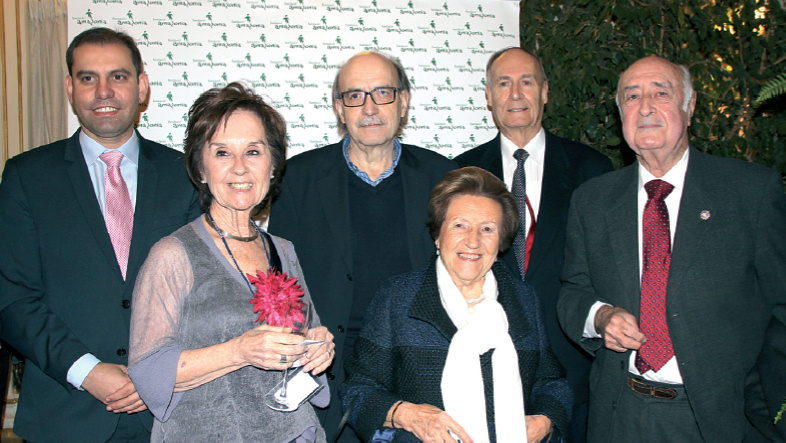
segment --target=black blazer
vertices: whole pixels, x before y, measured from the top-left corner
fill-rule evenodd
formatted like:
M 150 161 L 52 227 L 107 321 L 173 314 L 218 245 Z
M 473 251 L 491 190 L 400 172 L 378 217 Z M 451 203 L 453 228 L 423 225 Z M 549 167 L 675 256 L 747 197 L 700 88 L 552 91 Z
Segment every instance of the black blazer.
M 780 175 L 757 164 L 706 155 L 691 147 L 673 246 L 666 298 L 667 322 L 684 384 L 704 442 L 766 441 L 761 434 L 779 442 L 772 420 L 786 392 L 786 346 L 783 333 L 786 320 L 786 199 Z M 583 326 L 592 303 L 599 301 L 622 307 L 638 317 L 640 305 L 637 204 L 638 163 L 588 182 L 574 193 L 568 219 L 564 284 L 559 297 L 558 314 L 568 336 L 595 355 L 590 380 L 589 442 L 609 442 L 610 425 L 614 413 L 627 413 L 613 408 L 625 385 L 631 352 L 617 353 L 604 347 L 601 339 L 582 339 Z
M 23 438 L 38 442 L 54 441 L 61 442 L 106 441 L 116 429 L 118 417 L 87 392 L 74 389 L 66 380 L 67 371 L 76 360 L 86 353 L 91 353 L 104 362 L 126 365 L 129 336 L 130 302 L 136 276 L 151 246 L 157 241 L 198 216 L 200 212 L 195 190 L 187 177 L 181 153 L 140 137 L 140 150 L 134 223 L 126 281 L 122 277 L 79 143 L 78 130 L 72 137 L 20 154 L 6 162 L 0 187 L 0 285 L 0 321 L 2 338 L 27 358 L 14 429 Z M 149 425 L 152 418 L 147 411 L 139 414 Z
M 269 227 L 270 233 L 293 241 L 316 308 L 322 322 L 335 336 L 336 353 L 334 362 L 327 374 L 332 395 L 344 376 L 343 368 L 345 328 L 348 322 L 353 295 L 353 266 L 348 181 L 349 170 L 342 151 L 342 142 L 302 153 L 288 160 L 279 196 L 272 205 Z M 435 245 L 427 226 L 427 210 L 431 190 L 447 172 L 455 168 L 455 163 L 439 154 L 412 145 L 402 145 L 402 153 L 397 167 L 400 171 L 404 188 L 404 200 L 407 237 L 402 247 L 407 247 L 413 269 L 423 267 L 435 251 Z M 327 412 L 319 411 L 329 438 L 334 433 L 341 416 L 340 402 L 334 394 Z M 348 429 L 343 435 L 352 434 Z
M 575 403 L 587 402 L 588 396 L 588 378 L 590 362 L 589 357 L 564 335 L 558 324 L 556 313 L 556 304 L 561 284 L 559 279 L 563 264 L 565 229 L 570 198 L 574 190 L 585 181 L 613 169 L 611 162 L 606 156 L 588 146 L 556 136 L 546 130 L 546 145 L 541 195 L 536 228 L 526 279 L 536 290 L 541 300 L 545 316 L 547 333 L 555 354 L 567 371 L 567 378 L 575 392 Z M 486 169 L 504 181 L 500 143 L 501 137 L 499 133 L 494 139 L 462 154 L 454 159 L 461 166 L 476 166 Z M 499 255 L 515 275 L 520 275 L 514 252 L 511 247 Z

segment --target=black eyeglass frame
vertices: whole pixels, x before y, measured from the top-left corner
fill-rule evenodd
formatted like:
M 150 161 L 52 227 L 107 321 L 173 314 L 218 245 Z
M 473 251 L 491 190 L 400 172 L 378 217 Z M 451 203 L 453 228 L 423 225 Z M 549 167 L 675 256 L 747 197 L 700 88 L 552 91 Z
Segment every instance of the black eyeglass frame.
M 338 97 L 335 99 L 340 99 L 342 103 L 345 107 L 360 107 L 365 105 L 367 99 L 370 95 L 374 104 L 379 105 L 377 106 L 390 104 L 395 102 L 397 97 L 397 93 L 402 91 L 402 89 L 398 87 L 378 87 L 369 91 L 357 90 L 350 90 L 338 93 Z M 392 90 L 393 93 L 391 101 L 383 103 L 378 103 L 373 94 L 374 92 L 380 90 Z M 355 105 L 348 105 L 346 101 L 344 95 L 350 93 L 362 93 L 364 94 L 362 103 Z

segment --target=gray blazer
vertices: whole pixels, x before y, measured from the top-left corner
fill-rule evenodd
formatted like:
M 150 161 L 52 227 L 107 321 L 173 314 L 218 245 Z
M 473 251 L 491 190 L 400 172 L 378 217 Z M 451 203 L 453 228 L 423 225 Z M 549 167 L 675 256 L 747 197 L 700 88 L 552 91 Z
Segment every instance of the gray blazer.
M 773 422 L 775 404 L 783 401 L 786 347 L 783 336 L 786 314 L 786 202 L 781 176 L 756 164 L 711 156 L 691 148 L 674 241 L 666 300 L 667 320 L 684 385 L 705 442 L 760 441 L 778 438 Z M 574 193 L 569 213 L 563 279 L 558 305 L 558 318 L 569 337 L 595 355 L 590 377 L 589 442 L 608 442 L 609 422 L 615 413 L 614 404 L 625 386 L 630 353 L 617 353 L 604 347 L 601 339 L 582 339 L 583 326 L 591 305 L 598 300 L 624 308 L 637 317 L 640 304 L 637 205 L 638 163 L 587 182 Z

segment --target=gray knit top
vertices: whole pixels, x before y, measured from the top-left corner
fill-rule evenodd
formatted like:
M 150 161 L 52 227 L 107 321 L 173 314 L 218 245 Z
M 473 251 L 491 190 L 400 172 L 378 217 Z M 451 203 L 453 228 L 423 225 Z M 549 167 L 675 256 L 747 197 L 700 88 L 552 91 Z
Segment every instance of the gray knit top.
M 282 371 L 269 371 L 250 366 L 234 371 L 188 391 L 175 393 L 174 388 L 178 361 L 181 350 L 201 348 L 226 342 L 257 326 L 255 313 L 250 302 L 252 294 L 236 268 L 219 251 L 200 218 L 154 244 L 137 278 L 132 304 L 129 373 L 140 395 L 156 418 L 152 432 L 151 442 L 325 442 L 325 435 L 311 405 L 307 403 L 294 412 L 277 412 L 264 405 L 264 396 L 282 377 Z M 271 237 L 280 258 L 283 272 L 298 279 L 305 292 L 304 299 L 311 301 L 292 243 L 277 237 Z M 321 407 L 329 402 L 329 392 L 326 386 L 311 402 Z M 312 326 L 320 326 L 319 319 L 314 313 Z

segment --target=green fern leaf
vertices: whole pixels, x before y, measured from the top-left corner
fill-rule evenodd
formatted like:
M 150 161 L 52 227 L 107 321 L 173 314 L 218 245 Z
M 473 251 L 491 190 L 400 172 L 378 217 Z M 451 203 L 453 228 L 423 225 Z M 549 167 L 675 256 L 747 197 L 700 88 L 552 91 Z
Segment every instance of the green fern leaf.
M 784 414 L 786 413 L 786 400 L 785 400 L 779 411 L 776 416 L 774 420 L 775 425 L 776 424 L 782 419 Z
M 765 84 L 760 91 L 758 97 L 755 102 L 755 106 L 758 106 L 764 102 L 776 96 L 786 93 L 786 73 L 777 76 Z

